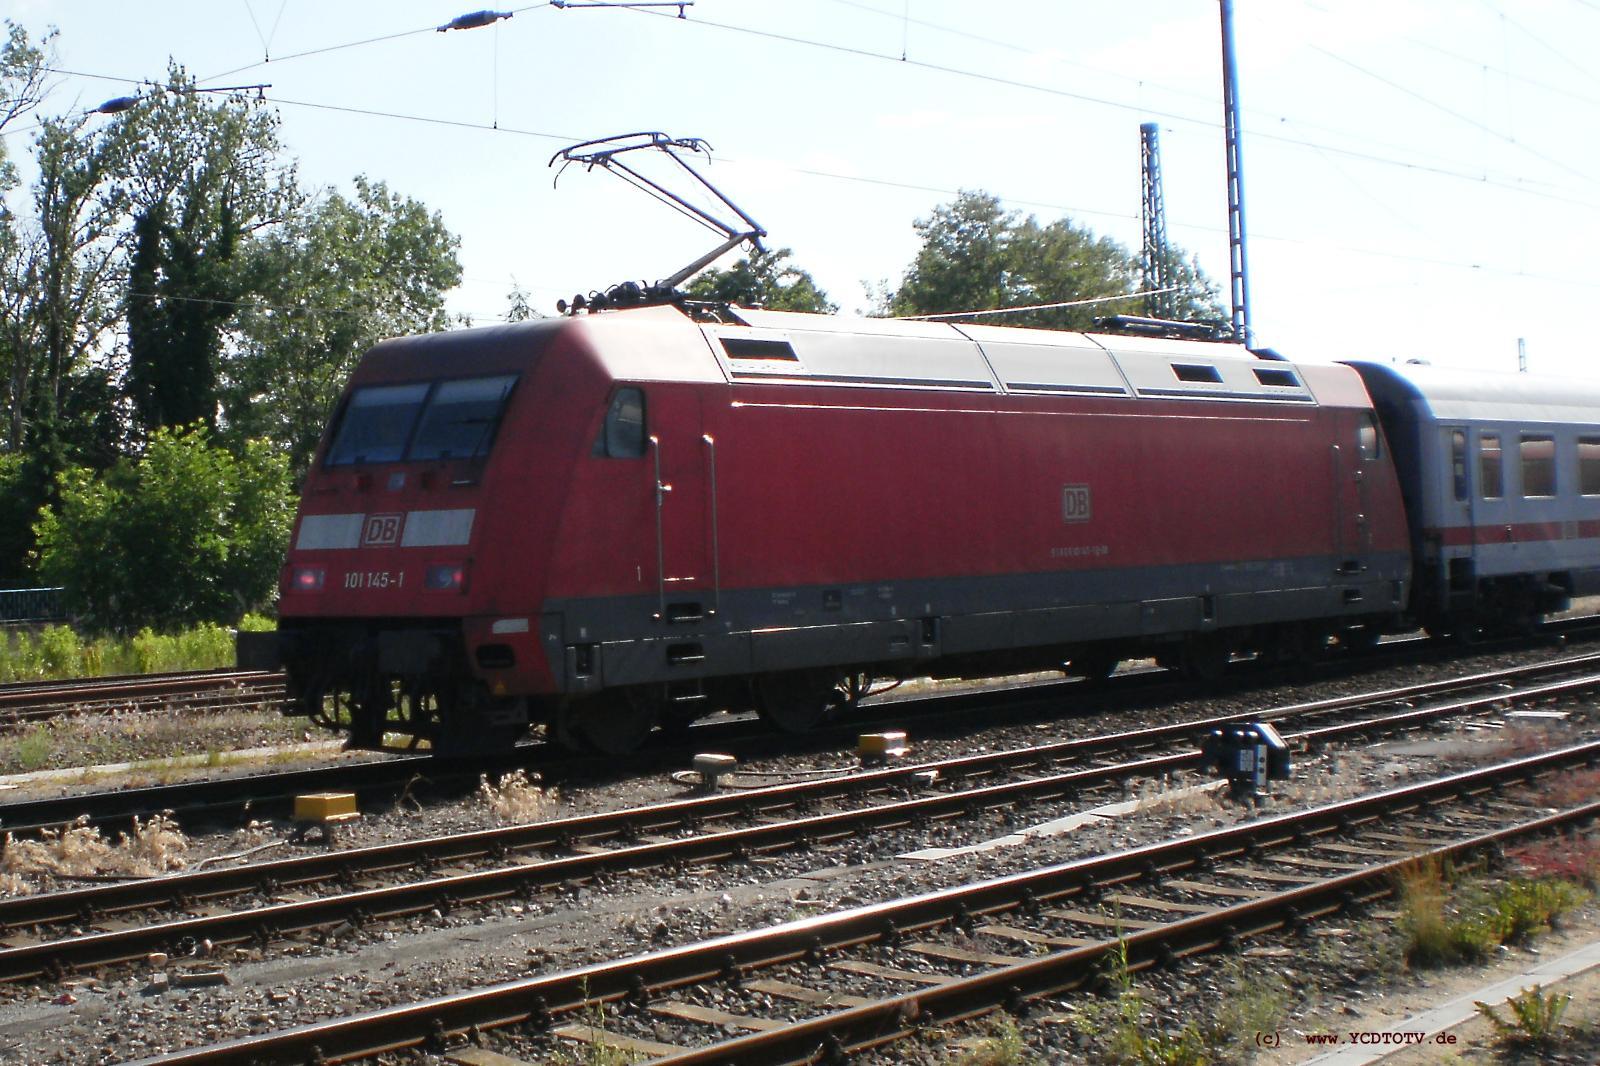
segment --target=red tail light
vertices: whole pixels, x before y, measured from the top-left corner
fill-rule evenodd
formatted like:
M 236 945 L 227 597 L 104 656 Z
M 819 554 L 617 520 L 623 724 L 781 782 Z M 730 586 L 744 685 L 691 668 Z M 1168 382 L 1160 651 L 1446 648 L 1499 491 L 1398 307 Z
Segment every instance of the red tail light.
M 317 592 L 323 589 L 325 577 L 325 568 L 318 566 L 295 566 L 291 568 L 289 580 L 289 590 L 300 592 Z
M 447 591 L 464 591 L 466 574 L 464 564 L 429 565 L 425 573 L 425 587 L 430 590 Z

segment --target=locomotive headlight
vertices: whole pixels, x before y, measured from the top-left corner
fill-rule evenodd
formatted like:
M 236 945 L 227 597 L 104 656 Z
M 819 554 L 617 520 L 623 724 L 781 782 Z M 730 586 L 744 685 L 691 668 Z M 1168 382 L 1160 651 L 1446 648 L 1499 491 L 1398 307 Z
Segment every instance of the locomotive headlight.
M 465 566 L 461 564 L 430 565 L 426 570 L 424 584 L 427 589 L 443 591 L 453 590 L 465 591 Z
M 325 568 L 320 566 L 295 566 L 291 568 L 289 579 L 289 591 L 314 592 L 321 591 L 324 585 L 325 575 Z

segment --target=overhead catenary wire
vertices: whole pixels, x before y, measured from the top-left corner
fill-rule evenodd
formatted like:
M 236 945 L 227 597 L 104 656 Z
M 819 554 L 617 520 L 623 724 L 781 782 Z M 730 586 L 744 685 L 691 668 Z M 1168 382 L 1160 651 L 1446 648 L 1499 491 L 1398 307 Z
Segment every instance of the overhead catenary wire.
M 1595 177 L 1535 149 L 1523 142 L 1394 80 L 1382 75 L 1318 45 L 1308 45 L 1310 49 L 1365 76 L 1494 137 L 1549 164 L 1567 172 L 1588 182 L 1596 182 Z
M 1218 122 L 1174 112 L 1155 110 L 1111 99 L 944 65 L 900 59 L 892 55 L 855 47 L 703 19 L 682 20 L 666 13 L 640 8 L 626 8 L 637 13 L 680 21 L 863 57 L 889 61 L 1042 93 L 1067 97 L 1101 105 L 1166 118 L 1170 121 L 1214 129 L 1221 128 Z M 1421 173 L 1448 177 L 1573 205 L 1600 209 L 1600 204 L 1536 188 L 1537 183 L 1521 178 L 1514 181 L 1499 180 L 1480 170 L 1468 171 L 1317 142 L 1262 130 L 1252 132 L 1252 138 L 1341 155 L 1377 165 L 1395 166 Z M 389 40 L 422 32 L 418 29 L 310 50 L 279 58 L 276 62 Z M 206 81 L 259 66 L 252 64 L 199 80 Z M 553 6 L 548 2 L 515 9 L 513 13 Z M 414 118 L 401 113 L 372 111 L 387 117 Z M 86 77 L 106 77 L 56 68 L 60 72 Z M 486 125 L 487 129 L 503 128 L 497 122 Z M 105 78 L 109 80 L 128 82 L 139 79 Z M 318 106 L 302 100 L 298 106 Z M 346 108 L 353 113 L 361 113 L 361 108 Z M 420 121 L 446 122 L 415 117 Z M 1 137 L 12 131 L 0 131 Z
M 1584 289 L 1600 289 L 1600 282 L 1589 282 L 1572 275 L 1555 275 L 1470 262 L 1294 237 L 1260 231 L 1252 234 L 1252 241 L 1308 246 L 1373 257 L 1517 278 L 1547 281 Z M 576 134 L 549 132 L 461 120 L 268 96 L 270 103 L 468 130 L 500 133 L 570 144 L 580 139 Z M 784 171 L 809 177 L 945 196 L 960 195 L 959 189 L 909 181 L 833 172 L 811 167 L 783 166 Z M 1022 207 L 1054 211 L 1072 215 L 1137 220 L 1136 213 L 1109 211 L 1031 198 L 1001 196 L 1004 202 Z M 1197 233 L 1222 233 L 1221 227 L 1169 220 L 1172 229 Z M 1507 191 L 1528 193 L 1600 211 L 1600 204 L 1543 194 L 1508 186 Z M 123 81 L 127 79 L 63 71 L 86 77 Z M 721 156 L 721 162 L 737 166 L 742 163 L 737 157 Z
M 1166 110 L 1154 109 L 1110 98 L 922 60 L 906 59 L 869 49 L 700 18 L 681 21 L 690 26 L 700 26 L 896 64 L 1007 87 L 1090 103 L 1136 114 L 1209 129 L 1221 129 L 1221 122 Z M 1252 139 L 1341 154 L 1347 157 L 1511 189 L 1583 206 L 1597 206 L 1584 201 L 1532 189 L 1527 182 L 1516 184 L 1494 181 L 1485 175 L 1399 159 L 1261 130 L 1251 130 Z M 639 15 L 672 18 L 653 11 L 633 9 Z
M 424 27 L 401 31 L 343 43 L 317 47 L 267 60 L 262 60 L 196 79 L 201 83 L 215 80 L 272 63 L 279 64 L 293 60 L 385 42 L 427 33 L 436 33 L 439 27 L 435 23 Z M 552 6 L 549 0 L 512 9 L 509 14 L 518 14 Z

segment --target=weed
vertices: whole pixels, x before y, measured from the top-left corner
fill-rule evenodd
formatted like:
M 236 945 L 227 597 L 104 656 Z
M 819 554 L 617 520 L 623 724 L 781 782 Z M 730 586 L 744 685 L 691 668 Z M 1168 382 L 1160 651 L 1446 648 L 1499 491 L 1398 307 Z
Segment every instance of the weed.
M 1492 897 L 1493 911 L 1504 930 L 1504 940 L 1512 942 L 1521 942 L 1544 928 L 1552 926 L 1561 915 L 1582 903 L 1587 896 L 1583 890 L 1568 882 L 1556 880 L 1529 880 L 1517 879 L 1496 887 Z
M 1209 1019 L 1197 1026 L 1209 1056 L 1206 1061 L 1223 1062 L 1245 1061 L 1255 1052 L 1254 1044 L 1247 1039 L 1241 1040 L 1240 1035 L 1276 1031 L 1285 1017 L 1290 997 L 1287 981 L 1280 974 L 1264 973 L 1258 961 L 1232 957 L 1223 965 L 1223 995 Z
M 152 876 L 184 865 L 183 854 L 188 850 L 189 842 L 177 825 L 164 815 L 158 814 L 143 822 L 135 818 L 131 834 L 120 834 L 116 842 L 108 841 L 97 828 L 86 824 L 85 818 L 61 831 L 42 831 L 39 840 L 18 840 L 7 833 L 4 850 L 0 855 L 0 873 L 16 875 L 39 874 L 68 878 L 116 874 L 132 876 Z
M 1510 851 L 1510 859 L 1532 878 L 1562 880 L 1587 886 L 1591 891 L 1600 891 L 1600 836 L 1574 836 L 1541 841 Z M 1589 795 L 1600 794 L 1600 778 L 1590 785 L 1592 790 Z
M 1410 965 L 1435 966 L 1482 960 L 1503 938 L 1503 929 L 1493 914 L 1473 913 L 1463 916 L 1452 912 L 1448 906 L 1450 893 L 1445 873 L 1438 864 L 1429 862 L 1408 867 L 1400 876 L 1401 910 L 1400 926 L 1406 937 L 1405 958 Z
M 147 628 L 131 638 L 102 637 L 88 640 L 67 626 L 48 626 L 34 633 L 23 630 L 0 635 L 0 682 L 25 680 L 73 678 L 111 673 L 135 673 L 231 666 L 234 658 L 232 632 L 220 626 L 206 624 L 174 634 L 158 634 Z M 272 628 L 270 620 L 251 615 L 242 626 Z
M 991 1034 L 966 1049 L 951 1061 L 955 1066 L 1025 1066 L 1040 1060 L 1029 1051 L 1015 1022 L 1009 1017 L 1002 1016 L 990 1025 Z
M 609 1011 L 604 1001 L 596 1001 L 582 1012 L 582 1021 L 595 1031 L 595 1039 L 581 1043 L 577 1048 L 562 1047 L 561 1051 L 553 1061 L 574 1066 L 628 1066 L 641 1060 L 643 1055 L 639 1052 L 607 1043 L 601 1035 L 605 1030 Z M 580 986 L 581 994 L 587 998 L 588 988 L 586 980 Z
M 1097 1060 L 1117 1066 L 1205 1066 L 1225 1059 L 1224 1049 L 1237 1046 L 1238 1030 L 1223 1025 L 1244 1024 L 1240 1019 L 1270 1016 L 1273 1024 L 1262 1024 L 1264 1029 L 1274 1028 L 1282 1006 L 1276 1002 L 1276 993 L 1269 993 L 1275 1002 L 1255 1001 L 1225 1002 L 1217 1013 L 1217 1024 L 1204 1027 L 1192 1021 L 1173 1031 L 1160 1031 L 1155 1024 L 1159 1020 L 1146 1010 L 1142 994 L 1134 988 L 1125 941 L 1120 936 L 1103 958 L 1102 966 L 1112 998 L 1084 1003 L 1074 1009 L 1070 1024 L 1079 1037 L 1097 1047 Z
M 17 765 L 25 772 L 36 771 L 47 767 L 51 762 L 56 749 L 55 738 L 49 726 L 43 723 L 35 725 L 14 744 L 14 754 Z
M 501 776 L 495 784 L 490 782 L 487 775 L 481 775 L 478 793 L 480 800 L 501 823 L 515 824 L 533 821 L 547 814 L 555 802 L 554 790 L 541 787 L 537 773 L 530 781 L 526 771 L 519 769 Z
M 1498 1040 L 1508 1045 L 1543 1049 L 1553 1046 L 1561 1039 L 1562 1032 L 1561 1019 L 1572 999 L 1571 993 L 1543 993 L 1536 987 L 1524 988 L 1520 995 L 1507 999 L 1505 1006 L 1509 1008 L 1510 1018 L 1502 1018 L 1492 1006 L 1483 1002 L 1476 1002 L 1477 1011 L 1493 1025 Z
M 1555 922 L 1559 916 L 1587 898 L 1585 891 L 1572 883 L 1556 879 L 1514 879 L 1489 889 L 1474 886 L 1461 891 L 1453 902 L 1445 872 L 1435 864 L 1422 864 L 1409 868 L 1400 878 L 1402 910 L 1400 926 L 1407 939 L 1405 957 L 1411 965 L 1434 966 L 1481 960 L 1502 943 L 1523 941 Z

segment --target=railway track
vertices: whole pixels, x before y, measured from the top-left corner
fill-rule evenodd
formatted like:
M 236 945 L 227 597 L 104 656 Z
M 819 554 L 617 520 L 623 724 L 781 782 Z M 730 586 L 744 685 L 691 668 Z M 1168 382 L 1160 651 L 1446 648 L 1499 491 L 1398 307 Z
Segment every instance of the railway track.
M 1302 748 L 1420 728 L 1440 720 L 1519 702 L 1559 699 L 1600 688 L 1600 655 L 1282 708 L 1263 716 L 1243 712 L 1160 727 L 808 780 L 740 793 L 712 794 L 663 804 L 493 829 L 0 900 L 0 981 L 66 975 L 74 968 L 131 961 L 156 951 L 181 954 L 197 943 L 268 945 L 285 937 L 538 893 L 543 889 L 619 874 L 733 860 L 890 831 L 1052 804 L 1060 806 L 1144 779 L 1180 777 L 1196 769 L 1201 757 L 1192 748 L 1170 749 L 1220 726 L 1256 716 L 1308 725 L 1285 738 Z M 1553 681 L 1549 675 L 1558 664 L 1567 672 L 1581 664 L 1591 671 Z M 54 930 L 71 923 L 91 932 L 67 937 Z M 1121 760 L 1109 765 L 1081 764 L 1114 753 Z
M 207 670 L 138 675 L 124 675 L 56 681 L 20 682 L 0 685 L 0 728 L 69 715 L 84 715 L 146 710 L 211 711 L 230 708 L 275 705 L 284 697 L 284 675 L 261 671 Z
M 596 778 L 684 765 L 695 751 L 730 751 L 745 760 L 811 750 L 832 750 L 853 740 L 857 732 L 911 725 L 922 732 L 968 727 L 975 717 L 990 724 L 1027 721 L 1067 713 L 1092 714 L 1099 708 L 1154 707 L 1180 690 L 1158 673 L 1114 679 L 1123 683 L 1088 692 L 1076 681 L 910 698 L 869 704 L 840 723 L 801 737 L 775 735 L 756 722 L 712 721 L 693 727 L 680 743 L 653 748 L 624 759 L 576 756 L 542 743 L 524 744 L 495 759 L 481 759 L 465 765 L 422 755 L 381 755 L 370 761 L 268 774 L 258 774 L 0 803 L 0 829 L 22 835 L 79 821 L 96 826 L 126 826 L 132 819 L 166 811 L 184 823 L 199 819 L 223 821 L 284 815 L 296 794 L 326 790 L 355 791 L 364 803 L 384 801 L 419 783 L 444 795 L 472 789 L 480 772 L 526 768 L 539 770 L 549 780 Z M 1118 742 L 1122 747 L 1159 745 L 1229 721 L 1346 712 L 1367 703 L 1398 702 L 1532 678 L 1600 668 L 1600 655 L 1575 656 L 1532 665 L 1318 703 L 1251 712 L 1139 731 Z
M 480 989 L 140 1060 L 172 1066 L 226 1063 L 344 1063 L 412 1048 L 447 1054 L 452 1046 L 499 1029 L 509 1037 L 502 1052 L 544 1054 L 558 1040 L 606 1044 L 674 1063 L 806 1063 L 899 1040 L 922 1026 L 1030 1004 L 1095 982 L 1103 958 L 1116 947 L 1134 970 L 1225 947 L 1270 930 L 1289 929 L 1394 893 L 1397 872 L 1418 860 L 1461 859 L 1527 836 L 1588 825 L 1600 816 L 1600 801 L 1552 814 L 1536 809 L 1524 788 L 1561 771 L 1600 766 L 1600 742 L 1592 742 L 1341 802 L 1109 854 Z

